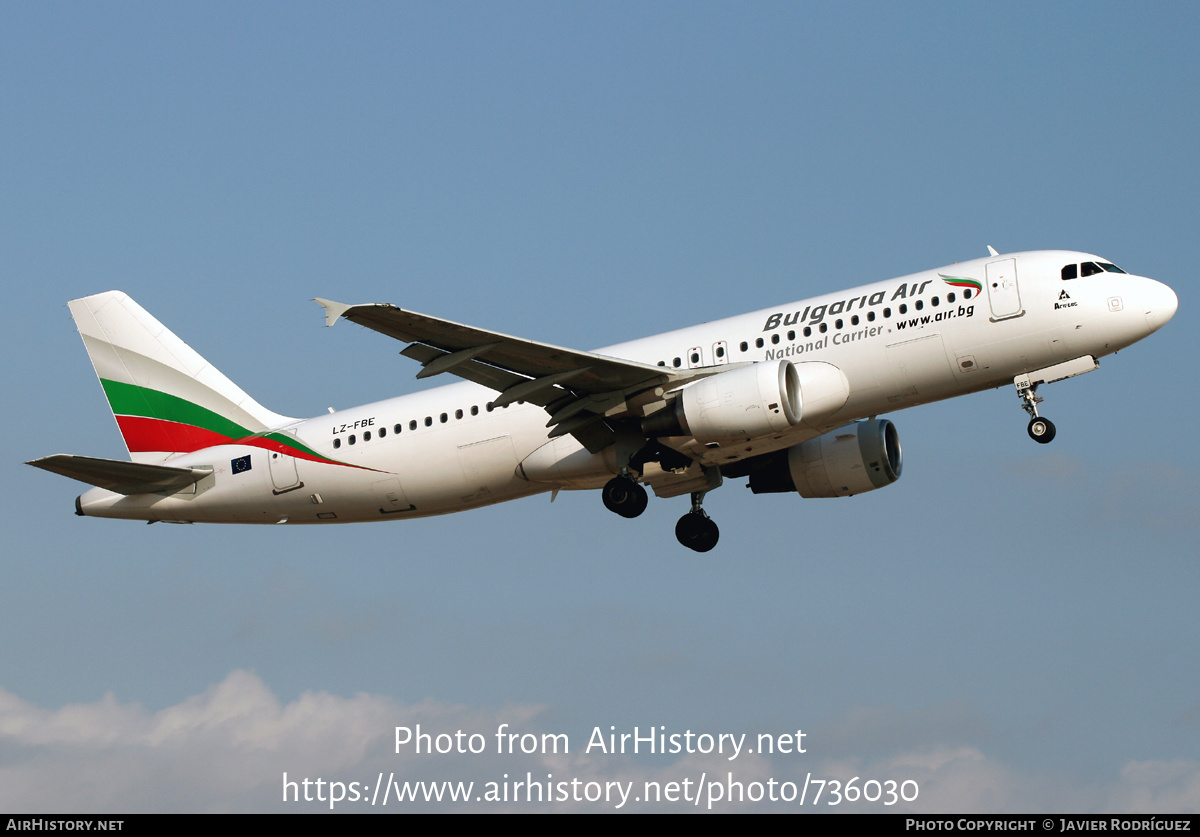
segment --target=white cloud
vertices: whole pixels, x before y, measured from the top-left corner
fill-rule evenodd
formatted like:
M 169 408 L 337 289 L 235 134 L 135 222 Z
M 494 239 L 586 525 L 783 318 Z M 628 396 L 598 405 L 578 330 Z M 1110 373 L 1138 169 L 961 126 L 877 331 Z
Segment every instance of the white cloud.
M 328 803 L 283 804 L 283 774 L 300 784 L 304 779 L 360 783 L 360 794 L 368 798 L 379 776 L 397 781 L 474 781 L 474 795 L 483 795 L 486 782 L 507 779 L 511 809 L 607 811 L 615 808 L 623 788 L 629 793 L 626 809 L 639 809 L 646 782 L 657 782 L 662 793 L 694 793 L 701 778 L 723 797 L 714 808 L 728 811 L 729 774 L 748 797 L 768 790 L 769 781 L 803 783 L 805 776 L 845 780 L 858 775 L 860 790 L 868 779 L 913 780 L 921 790 L 913 804 L 819 806 L 821 811 L 1020 812 L 1134 812 L 1179 813 L 1200 811 L 1200 765 L 1191 761 L 1129 762 L 1111 783 L 1099 785 L 1068 776 L 1031 775 L 1012 768 L 971 746 L 921 748 L 904 741 L 893 753 L 870 758 L 822 758 L 818 753 L 768 757 L 743 753 L 732 762 L 725 753 L 642 756 L 582 753 L 586 741 L 573 740 L 570 754 L 497 755 L 494 734 L 500 723 L 517 733 L 557 732 L 541 725 L 542 707 L 509 705 L 494 710 L 426 701 L 408 707 L 383 696 L 307 693 L 284 705 L 255 674 L 237 670 L 205 692 L 156 713 L 106 696 L 94 703 L 45 710 L 0 690 L 0 805 L 1 809 L 57 813 L 93 813 L 328 810 Z M 394 727 L 419 725 L 428 733 L 478 732 L 484 738 L 485 754 L 415 755 L 410 744 L 395 752 Z M 526 801 L 527 788 L 512 789 L 527 776 L 572 798 L 552 804 Z M 338 811 L 395 811 L 394 797 L 388 809 L 345 800 Z M 745 806 L 776 811 L 799 811 L 798 804 L 762 802 Z M 672 810 L 707 810 L 681 800 L 665 806 Z M 585 801 L 575 798 L 590 793 L 610 801 Z M 851 713 L 847 725 L 860 724 L 862 711 Z M 444 811 L 462 807 L 445 802 L 434 807 Z M 822 800 L 834 798 L 827 787 Z

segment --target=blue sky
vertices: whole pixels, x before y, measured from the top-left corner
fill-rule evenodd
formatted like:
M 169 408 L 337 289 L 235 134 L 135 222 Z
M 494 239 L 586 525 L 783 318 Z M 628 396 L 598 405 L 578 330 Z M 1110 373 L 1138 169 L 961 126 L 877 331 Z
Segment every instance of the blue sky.
M 670 731 L 808 733 L 805 756 L 739 758 L 738 776 L 918 779 L 921 811 L 1194 811 L 1200 808 L 1200 678 L 1197 674 L 1197 558 L 1193 265 L 1200 75 L 1195 4 L 355 4 L 6 4 L 0 8 L 0 240 L 8 314 L 2 370 L 10 424 L 0 439 L 6 540 L 0 613 L 0 810 L 280 810 L 280 773 L 360 781 L 383 770 L 411 779 L 489 780 L 504 772 L 672 780 L 723 766 L 700 758 L 413 756 L 391 752 L 395 725 L 490 733 L 500 723 L 584 742 L 593 728 L 663 725 Z M 311 297 L 385 302 L 552 343 L 589 348 L 984 255 L 988 243 L 1003 251 L 1061 247 L 1095 252 L 1177 290 L 1180 312 L 1160 334 L 1043 393 L 1059 437 L 1047 449 L 1030 443 L 1016 395 L 1005 389 L 894 414 L 906 453 L 901 482 L 850 501 L 752 495 L 733 480 L 705 502 L 723 529 L 717 552 L 685 555 L 671 534 L 685 501 L 657 501 L 635 522 L 606 513 L 595 494 L 560 494 L 428 521 L 315 529 L 151 526 L 73 517 L 75 484 L 21 464 L 55 451 L 121 458 L 125 451 L 64 305 L 68 299 L 119 287 L 270 409 L 307 416 L 421 388 L 395 342 L 345 323 L 329 331 Z

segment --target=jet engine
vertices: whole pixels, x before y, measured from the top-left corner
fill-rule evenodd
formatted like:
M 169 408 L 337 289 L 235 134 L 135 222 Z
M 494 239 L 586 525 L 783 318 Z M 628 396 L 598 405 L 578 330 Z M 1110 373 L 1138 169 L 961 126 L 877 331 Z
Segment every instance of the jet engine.
M 776 364 L 762 362 L 706 377 L 683 389 L 667 407 L 643 420 L 643 431 L 648 437 L 690 435 L 701 443 L 735 441 L 758 438 L 784 432 L 802 422 L 815 426 L 843 406 L 849 396 L 849 386 L 844 374 L 836 366 L 822 362 L 794 363 L 783 359 Z
M 795 491 L 805 498 L 820 498 L 855 495 L 889 485 L 899 478 L 902 468 L 902 453 L 894 423 L 884 419 L 856 422 L 791 448 L 761 457 L 761 466 L 749 471 L 749 485 L 754 494 Z

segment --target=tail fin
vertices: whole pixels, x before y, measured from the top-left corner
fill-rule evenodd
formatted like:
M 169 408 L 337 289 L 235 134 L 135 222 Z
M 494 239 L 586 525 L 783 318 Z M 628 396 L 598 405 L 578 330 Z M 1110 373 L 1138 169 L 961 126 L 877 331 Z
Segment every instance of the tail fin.
M 176 454 L 220 444 L 287 424 L 294 420 L 266 410 L 125 294 L 114 290 L 69 302 L 69 307 L 133 461 L 159 464 Z

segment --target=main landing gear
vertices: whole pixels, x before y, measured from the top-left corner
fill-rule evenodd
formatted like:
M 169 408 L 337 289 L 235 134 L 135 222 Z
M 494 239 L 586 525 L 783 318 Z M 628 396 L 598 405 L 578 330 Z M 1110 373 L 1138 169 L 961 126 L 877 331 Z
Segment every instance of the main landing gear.
M 648 496 L 646 490 L 630 476 L 623 474 L 610 480 L 604 487 L 602 491 L 602 497 L 605 507 L 611 511 L 625 518 L 636 518 L 644 512 L 648 504 Z
M 648 440 L 643 436 L 626 428 L 627 433 L 617 433 L 617 460 L 628 463 L 602 488 L 602 500 L 607 509 L 625 518 L 636 518 L 646 510 L 648 503 L 647 490 L 639 482 L 648 463 L 655 462 L 664 471 L 674 473 L 674 480 L 663 484 L 656 483 L 658 496 L 675 497 L 691 492 L 691 510 L 680 518 L 675 528 L 676 536 L 681 544 L 697 552 L 706 552 L 714 548 L 719 538 L 719 528 L 702 509 L 704 494 L 722 485 L 721 471 L 716 467 L 691 468 L 693 459 L 664 445 L 656 439 Z
M 1015 383 L 1019 397 L 1025 402 L 1021 405 L 1031 417 L 1027 429 L 1028 435 L 1035 441 L 1041 444 L 1046 444 L 1053 440 L 1056 434 L 1055 425 L 1048 419 L 1041 417 L 1037 407 L 1044 399 L 1036 394 L 1038 383 L 1030 383 L 1029 377 L 1018 377 Z
M 714 548 L 719 538 L 719 530 L 717 525 L 701 507 L 705 492 L 695 492 L 691 493 L 692 510 L 680 518 L 675 528 L 676 537 L 682 545 L 698 552 L 707 552 Z
M 707 552 L 714 548 L 719 538 L 719 529 L 702 508 L 702 501 L 706 491 L 691 492 L 692 509 L 679 519 L 675 528 L 676 537 L 682 545 L 697 552 Z M 634 518 L 639 516 L 647 509 L 648 497 L 646 490 L 630 474 L 621 474 L 609 481 L 602 490 L 602 498 L 606 508 L 624 518 Z

